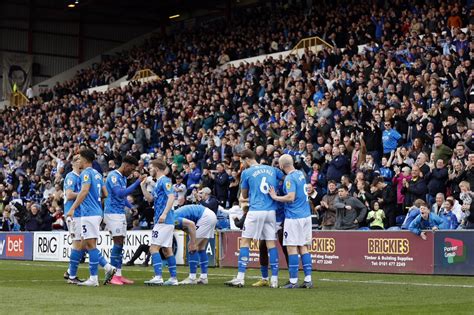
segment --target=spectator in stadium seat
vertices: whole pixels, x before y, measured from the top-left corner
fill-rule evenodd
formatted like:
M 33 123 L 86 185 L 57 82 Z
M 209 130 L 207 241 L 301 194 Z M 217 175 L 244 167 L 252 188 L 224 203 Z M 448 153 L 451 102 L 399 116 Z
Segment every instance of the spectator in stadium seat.
M 395 166 L 394 169 L 395 173 L 395 177 L 392 180 L 393 185 L 396 187 L 397 195 L 397 213 L 400 214 L 404 213 L 405 207 L 404 209 L 405 203 L 405 195 L 402 191 L 404 186 L 404 183 L 411 180 L 411 171 L 410 167 L 407 166 L 403 167 L 402 172 L 398 166 Z
M 195 162 L 193 160 L 189 165 L 188 167 L 185 167 L 185 171 L 184 180 L 188 189 L 188 190 L 192 190 L 193 188 L 197 187 L 201 179 L 202 173 L 201 175 L 201 170 L 197 167 Z
M 420 199 L 425 200 L 427 191 L 426 180 L 420 176 L 420 169 L 418 165 L 414 165 L 411 172 L 411 179 L 409 180 L 404 179 L 403 182 L 402 195 L 403 193 L 405 197 L 404 204 L 407 205 L 411 205 L 416 199 Z
M 433 204 L 430 211 L 438 215 L 443 207 L 445 201 L 445 197 L 443 193 L 438 193 L 435 198 L 435 203 Z
M 472 203 L 471 203 L 468 210 L 465 210 L 464 209 L 465 213 L 469 213 L 465 218 L 463 224 L 463 228 L 466 229 L 474 229 L 474 202 Z
M 382 134 L 383 150 L 384 156 L 385 154 L 388 158 L 392 151 L 393 151 L 397 149 L 398 141 L 399 141 L 401 137 L 400 133 L 396 130 L 392 128 L 392 123 L 389 121 L 385 121 L 384 125 L 385 129 Z
M 326 156 L 326 160 L 328 164 L 326 175 L 327 180 L 333 180 L 337 182 L 341 182 L 341 177 L 348 172 L 349 168 L 349 162 L 346 156 L 341 154 L 340 150 L 338 146 L 334 146 L 332 149 L 332 156 L 328 154 Z
M 396 206 L 397 200 L 396 192 L 392 187 L 391 183 L 386 183 L 382 177 L 376 177 L 372 183 L 373 194 L 374 201 L 378 202 L 380 208 L 384 210 L 386 220 L 384 225 L 387 227 L 391 227 L 396 225 L 395 219 L 396 221 L 397 210 Z
M 202 188 L 198 193 L 199 203 L 204 206 L 208 208 L 217 214 L 218 209 L 219 205 L 218 201 L 215 197 L 211 195 L 212 193 L 211 189 L 207 187 Z
M 336 209 L 334 205 L 335 200 L 338 195 L 336 181 L 330 179 L 328 182 L 327 194 L 323 196 L 322 200 L 319 206 L 316 206 L 316 209 L 322 219 L 322 230 L 335 230 L 336 214 Z
M 427 187 L 428 189 L 427 202 L 429 207 L 431 207 L 435 201 L 435 196 L 439 193 L 445 194 L 446 190 L 446 184 L 448 180 L 448 169 L 444 165 L 443 159 L 436 160 L 436 167 L 432 169 L 430 173 L 426 174 L 426 179 L 428 183 Z
M 453 230 L 457 229 L 457 228 L 459 224 L 456 216 L 452 211 L 454 205 L 453 201 L 448 199 L 444 202 L 443 206 L 444 207 L 440 209 L 439 216 L 443 221 L 443 223 L 441 226 L 442 229 Z
M 430 212 L 430 209 L 425 205 L 420 206 L 420 214 L 411 222 L 409 226 L 409 230 L 413 233 L 420 236 L 423 240 L 427 239 L 426 233 L 422 230 L 439 230 L 444 222 L 439 216 L 435 214 Z
M 371 209 L 368 213 L 367 217 L 367 221 L 369 224 L 371 230 L 383 230 L 384 228 L 385 213 L 384 210 L 379 207 L 379 202 L 374 200 L 371 205 L 370 209 Z
M 358 199 L 349 195 L 348 190 L 346 186 L 341 186 L 338 190 L 338 197 L 335 198 L 334 202 L 334 206 L 336 209 L 336 216 L 335 229 L 340 230 L 358 229 L 361 222 L 365 221 L 367 213 L 367 207 Z
M 447 164 L 451 158 L 453 154 L 453 150 L 444 144 L 443 143 L 443 139 L 441 134 L 436 134 L 434 138 L 434 158 L 436 162 L 438 159 L 442 159 L 445 165 L 446 164 Z
M 221 163 L 217 163 L 216 171 L 210 173 L 212 178 L 214 179 L 214 192 L 220 206 L 226 209 L 227 200 L 228 202 L 230 180 L 229 176 L 225 170 L 225 166 Z

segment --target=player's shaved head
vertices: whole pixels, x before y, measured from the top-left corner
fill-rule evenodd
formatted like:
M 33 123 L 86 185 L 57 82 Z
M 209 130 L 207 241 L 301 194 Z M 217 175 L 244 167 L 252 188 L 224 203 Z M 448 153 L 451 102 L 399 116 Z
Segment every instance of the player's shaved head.
M 291 155 L 287 154 L 283 154 L 279 159 L 279 166 L 282 168 L 292 167 L 293 165 L 293 159 Z

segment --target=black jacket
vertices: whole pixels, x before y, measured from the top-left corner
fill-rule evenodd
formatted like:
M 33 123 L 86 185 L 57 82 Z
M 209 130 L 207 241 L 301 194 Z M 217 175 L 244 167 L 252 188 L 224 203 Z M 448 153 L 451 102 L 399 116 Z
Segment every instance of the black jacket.
M 208 196 L 210 197 L 206 200 L 202 200 L 200 204 L 208 208 L 214 212 L 215 213 L 217 213 L 218 207 L 218 203 L 217 199 L 213 196 Z
M 401 191 L 405 196 L 405 206 L 412 206 L 415 200 L 417 199 L 421 199 L 426 201 L 426 194 L 428 190 L 427 187 L 426 182 L 424 178 L 418 177 L 416 181 L 412 178 L 409 182 L 409 185 L 407 189 L 407 187 L 403 187 Z
M 214 191 L 215 193 L 216 197 L 225 197 L 227 198 L 229 191 L 229 186 L 230 182 L 228 174 L 225 171 L 221 173 L 216 173 L 214 181 L 215 181 Z
M 427 178 L 428 182 L 428 193 L 434 197 L 437 193 L 441 193 L 445 194 L 446 190 L 446 185 L 448 178 L 448 170 L 445 168 L 440 169 L 434 168 L 432 172 L 428 174 Z

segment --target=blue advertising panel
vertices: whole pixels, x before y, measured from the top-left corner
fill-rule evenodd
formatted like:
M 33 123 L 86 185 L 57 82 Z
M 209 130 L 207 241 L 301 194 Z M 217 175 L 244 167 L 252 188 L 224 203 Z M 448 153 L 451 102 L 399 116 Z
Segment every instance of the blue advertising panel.
M 435 233 L 434 252 L 434 274 L 457 275 L 474 275 L 474 231 L 440 231 Z
M 0 259 L 5 260 L 33 260 L 33 233 L 0 233 Z

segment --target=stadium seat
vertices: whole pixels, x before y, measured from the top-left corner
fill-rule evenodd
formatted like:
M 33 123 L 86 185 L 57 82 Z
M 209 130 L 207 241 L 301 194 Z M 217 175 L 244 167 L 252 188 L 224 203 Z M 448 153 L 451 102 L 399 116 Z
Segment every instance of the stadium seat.
M 396 224 L 397 226 L 401 226 L 403 223 L 406 217 L 406 215 L 399 215 L 401 216 L 397 216 L 396 219 Z

